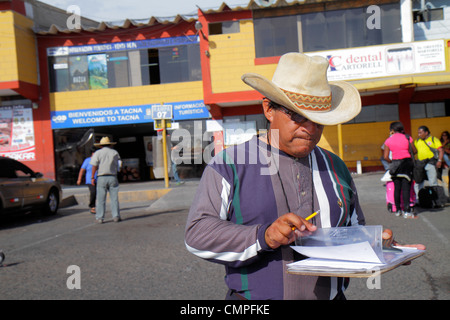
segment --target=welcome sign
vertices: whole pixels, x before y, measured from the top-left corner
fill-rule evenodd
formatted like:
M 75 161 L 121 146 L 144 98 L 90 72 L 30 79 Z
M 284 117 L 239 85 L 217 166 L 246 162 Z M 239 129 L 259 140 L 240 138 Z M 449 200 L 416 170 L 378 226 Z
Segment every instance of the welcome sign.
M 149 123 L 154 121 L 152 114 L 152 104 L 146 105 L 88 109 L 63 111 L 51 111 L 51 117 L 52 129 L 88 127 L 134 124 L 141 123 Z M 185 120 L 207 118 L 211 117 L 202 99 L 194 101 L 176 102 L 169 103 L 173 108 L 173 120 Z M 160 106 L 160 104 L 153 104 L 156 106 Z

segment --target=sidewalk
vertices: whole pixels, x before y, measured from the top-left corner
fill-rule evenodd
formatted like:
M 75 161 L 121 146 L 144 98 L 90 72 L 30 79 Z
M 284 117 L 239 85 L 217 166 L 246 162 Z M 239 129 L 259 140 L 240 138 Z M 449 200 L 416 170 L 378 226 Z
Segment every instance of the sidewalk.
M 120 184 L 119 191 L 119 203 L 136 202 L 147 202 L 151 203 L 147 211 L 154 212 L 172 210 L 180 210 L 189 208 L 194 197 L 200 179 L 187 179 L 185 183 L 177 186 L 175 183 L 170 183 L 167 189 L 163 180 L 158 180 L 143 182 L 132 182 Z M 61 208 L 79 205 L 86 206 L 88 202 L 89 194 L 88 186 L 62 186 L 63 194 L 63 199 L 61 202 Z

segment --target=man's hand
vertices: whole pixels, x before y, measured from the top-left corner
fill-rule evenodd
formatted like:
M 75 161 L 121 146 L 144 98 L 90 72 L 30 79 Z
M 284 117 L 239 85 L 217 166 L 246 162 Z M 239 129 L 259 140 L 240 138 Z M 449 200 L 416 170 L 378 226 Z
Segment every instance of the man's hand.
M 311 223 L 293 213 L 287 213 L 280 217 L 276 220 L 266 229 L 265 236 L 265 240 L 267 244 L 270 248 L 275 249 L 283 245 L 287 245 L 295 241 L 298 237 L 304 236 L 310 232 L 314 231 L 318 228 Z

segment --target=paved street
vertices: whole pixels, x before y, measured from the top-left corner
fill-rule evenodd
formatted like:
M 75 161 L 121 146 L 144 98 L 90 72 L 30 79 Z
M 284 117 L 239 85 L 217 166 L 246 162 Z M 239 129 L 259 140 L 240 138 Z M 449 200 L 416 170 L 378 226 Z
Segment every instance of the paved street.
M 0 248 L 6 255 L 5 265 L 0 267 L 1 299 L 159 299 L 163 300 L 180 299 L 198 300 L 223 299 L 226 291 L 223 279 L 224 271 L 222 266 L 206 262 L 188 253 L 184 245 L 184 229 L 188 208 L 199 180 L 192 180 L 181 186 L 174 186 L 166 196 L 163 182 L 142 183 L 121 185 L 121 211 L 123 222 L 113 223 L 108 210 L 106 223 L 97 225 L 84 202 L 61 209 L 55 218 L 30 215 L 16 219 L 1 220 L 0 229 Z M 419 212 L 418 218 L 413 220 L 400 218 L 387 213 L 385 201 L 385 189 L 380 180 L 382 173 L 369 173 L 354 177 L 368 224 L 379 224 L 393 229 L 398 241 L 406 243 L 425 243 L 428 249 L 425 256 L 412 262 L 411 266 L 404 266 L 381 276 L 379 289 L 369 290 L 365 279 L 352 279 L 346 298 L 353 300 L 403 299 L 450 300 L 450 203 L 444 209 Z M 66 203 L 86 197 L 87 187 L 65 188 Z M 69 266 L 79 266 L 81 289 L 68 289 L 67 283 L 73 274 Z M 158 198 L 151 198 L 157 192 Z

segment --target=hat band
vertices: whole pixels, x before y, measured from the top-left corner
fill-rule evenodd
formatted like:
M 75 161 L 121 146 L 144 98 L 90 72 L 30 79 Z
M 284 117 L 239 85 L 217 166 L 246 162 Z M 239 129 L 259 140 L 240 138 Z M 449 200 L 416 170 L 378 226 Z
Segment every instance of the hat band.
M 288 97 L 298 108 L 306 110 L 319 111 L 328 111 L 331 109 L 332 95 L 326 96 L 315 96 L 297 93 L 286 90 L 280 88 Z

